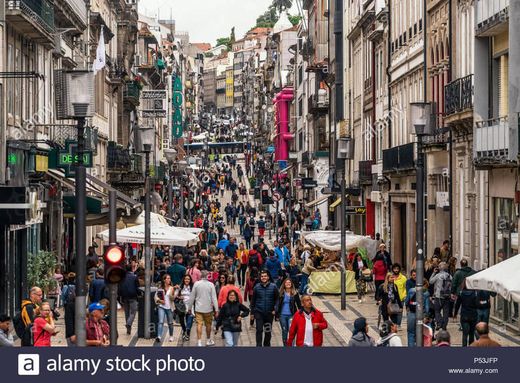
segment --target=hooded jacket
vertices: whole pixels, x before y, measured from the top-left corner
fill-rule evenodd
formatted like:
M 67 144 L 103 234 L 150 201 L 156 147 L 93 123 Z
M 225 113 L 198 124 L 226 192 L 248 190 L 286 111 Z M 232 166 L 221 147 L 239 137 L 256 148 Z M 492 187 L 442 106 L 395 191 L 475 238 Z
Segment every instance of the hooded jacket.
M 401 340 L 397 335 L 396 333 L 391 333 L 383 337 L 376 342 L 376 347 L 402 347 L 403 345 Z
M 456 271 L 453 277 L 451 292 L 455 295 L 459 295 L 460 294 L 462 281 L 467 277 L 472 275 L 476 273 L 476 271 L 471 268 L 472 267 L 466 266 L 461 268 Z
M 347 347 L 374 347 L 375 345 L 374 340 L 368 335 L 363 332 L 358 332 L 357 334 L 353 335 L 348 344 Z

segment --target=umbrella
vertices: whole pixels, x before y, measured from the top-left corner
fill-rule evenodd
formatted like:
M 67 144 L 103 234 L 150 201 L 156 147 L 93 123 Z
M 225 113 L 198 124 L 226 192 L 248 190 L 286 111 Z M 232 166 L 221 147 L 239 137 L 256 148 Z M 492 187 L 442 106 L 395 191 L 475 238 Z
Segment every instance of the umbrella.
M 182 247 L 186 247 L 194 245 L 198 243 L 199 239 L 198 235 L 190 232 L 185 229 L 164 225 L 151 225 L 151 245 L 166 245 Z M 117 231 L 117 242 L 122 243 L 144 243 L 145 224 L 123 229 Z M 109 242 L 109 231 L 107 230 L 97 234 L 104 242 Z
M 161 226 L 169 224 L 165 217 L 159 214 L 151 212 L 150 215 L 150 221 L 152 226 Z M 128 226 L 133 225 L 140 225 L 145 223 L 145 213 L 143 210 L 132 224 L 128 224 Z
M 468 288 L 476 290 L 483 290 L 495 292 L 501 295 L 505 299 L 520 302 L 520 255 L 517 255 L 466 278 L 466 281 Z

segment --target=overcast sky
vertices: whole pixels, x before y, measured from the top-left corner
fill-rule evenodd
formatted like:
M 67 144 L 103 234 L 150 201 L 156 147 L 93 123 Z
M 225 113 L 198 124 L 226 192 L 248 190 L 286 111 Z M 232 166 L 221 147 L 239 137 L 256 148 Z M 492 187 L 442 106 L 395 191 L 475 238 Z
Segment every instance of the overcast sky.
M 217 38 L 229 36 L 232 27 L 236 26 L 236 38 L 242 37 L 244 33 L 254 26 L 257 17 L 264 12 L 272 2 L 272 0 L 139 0 L 139 12 L 154 18 L 159 11 L 160 19 L 169 19 L 171 13 L 176 23 L 176 29 L 180 31 L 189 31 L 191 42 L 207 42 L 214 45 Z

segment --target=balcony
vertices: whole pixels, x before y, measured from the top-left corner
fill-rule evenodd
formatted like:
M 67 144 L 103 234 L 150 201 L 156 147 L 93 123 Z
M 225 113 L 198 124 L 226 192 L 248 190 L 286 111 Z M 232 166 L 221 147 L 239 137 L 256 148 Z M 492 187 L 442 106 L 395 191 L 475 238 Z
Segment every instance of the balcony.
M 445 108 L 444 112 L 446 117 L 446 122 L 449 123 L 455 118 L 448 118 L 453 115 L 456 119 L 463 116 L 459 115 L 466 112 L 471 116 L 468 117 L 472 118 L 474 88 L 473 79 L 473 75 L 469 75 L 458 79 L 446 85 L 444 90 L 445 102 Z
M 512 153 L 511 148 L 518 130 L 510 132 L 508 117 L 501 117 L 484 121 L 480 121 L 475 124 L 474 139 L 474 163 L 476 168 L 483 169 L 497 167 L 507 167 L 516 166 L 516 161 L 517 153 Z
M 139 104 L 140 93 L 140 89 L 138 85 L 136 83 L 130 82 L 125 85 L 123 92 L 123 100 L 126 104 L 134 106 L 138 106 Z
M 63 148 L 65 148 L 66 142 L 70 140 L 77 141 L 77 125 L 50 125 L 49 128 L 49 140 L 59 145 Z M 94 155 L 97 155 L 98 133 L 98 129 L 91 127 L 85 127 L 85 150 L 92 151 Z
M 52 3 L 46 0 L 8 0 L 5 5 L 6 9 L 6 20 L 19 32 L 36 43 L 40 43 L 50 47 L 54 45 L 55 39 L 54 8 Z
M 403 145 L 391 148 L 383 151 L 383 173 L 400 172 L 407 171 L 411 170 L 415 168 L 415 146 L 414 142 L 409 144 Z
M 360 161 L 359 164 L 359 180 L 360 184 L 371 184 L 373 179 L 372 170 L 372 166 L 375 162 L 372 160 L 368 160 L 366 161 Z
M 55 18 L 60 21 L 60 27 L 67 28 L 73 28 L 81 32 L 86 28 L 87 24 L 87 11 L 86 4 L 84 0 L 54 0 L 55 9 Z
M 107 148 L 107 168 L 108 172 L 127 172 L 131 170 L 131 161 L 128 149 L 124 149 L 119 145 L 115 142 L 109 141 Z
M 423 139 L 423 144 L 427 147 L 433 148 L 434 147 L 439 147 L 444 149 L 449 142 L 449 128 L 439 128 L 434 130 L 433 134 L 425 136 Z
M 327 94 L 321 95 L 311 95 L 308 99 L 308 109 L 310 114 L 315 115 L 323 115 L 328 113 L 329 109 L 329 99 Z
M 475 5 L 476 21 L 476 35 L 481 36 L 490 36 L 499 34 L 508 28 L 509 11 L 509 0 L 477 0 Z

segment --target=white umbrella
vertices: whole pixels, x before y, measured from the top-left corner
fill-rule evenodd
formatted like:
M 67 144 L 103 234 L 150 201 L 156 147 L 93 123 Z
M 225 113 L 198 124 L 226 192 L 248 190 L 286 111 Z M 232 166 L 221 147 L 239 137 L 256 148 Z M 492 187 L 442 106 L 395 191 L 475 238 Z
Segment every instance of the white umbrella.
M 164 225 L 151 225 L 151 245 L 164 245 L 186 247 L 194 245 L 198 243 L 199 239 L 198 235 L 190 232 L 185 229 Z M 144 243 L 145 224 L 123 229 L 117 231 L 117 242 L 122 243 Z M 107 230 L 97 234 L 104 242 L 109 242 L 109 231 Z
M 302 231 L 301 236 L 308 242 L 315 246 L 331 251 L 341 251 L 341 231 L 328 231 L 320 230 L 318 231 Z M 376 252 L 377 242 L 369 237 L 353 234 L 349 231 L 346 235 L 346 250 L 349 251 L 352 249 L 360 247 L 362 248 L 366 248 L 369 256 L 373 258 Z
M 165 217 L 159 214 L 151 212 L 150 215 L 150 221 L 152 226 L 157 226 L 168 225 L 168 222 Z M 140 225 L 145 223 L 145 213 L 144 211 L 140 213 L 136 219 L 133 224 L 136 225 Z
M 520 302 L 520 255 L 517 255 L 466 278 L 466 281 L 468 288 L 476 290 L 483 290 L 495 292 L 501 295 L 505 299 Z

